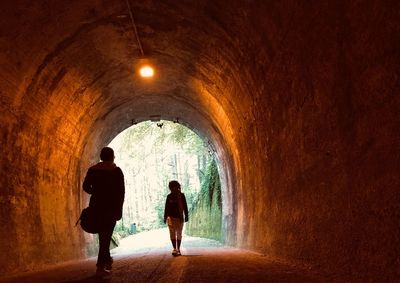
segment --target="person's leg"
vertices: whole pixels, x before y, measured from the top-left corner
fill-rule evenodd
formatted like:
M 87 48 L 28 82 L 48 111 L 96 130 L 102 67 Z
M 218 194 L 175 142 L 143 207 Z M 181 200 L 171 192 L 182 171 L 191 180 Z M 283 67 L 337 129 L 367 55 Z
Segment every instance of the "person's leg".
M 173 248 L 174 249 L 176 249 L 176 243 L 175 230 L 174 226 L 172 222 L 172 219 L 171 221 L 168 225 L 169 230 L 170 238 Z
M 112 261 L 110 254 L 110 250 L 109 249 L 112 235 L 116 222 L 117 221 L 107 221 L 99 234 L 99 252 L 98 257 L 97 264 L 96 264 L 98 268 L 106 268 L 109 270 L 111 269 Z
M 101 229 L 103 230 L 99 232 L 99 248 L 97 262 L 96 266 L 99 268 L 103 268 L 105 264 L 105 259 L 107 254 L 106 251 L 107 246 L 106 243 L 106 233 L 104 229 Z
M 112 237 L 113 232 L 117 221 L 113 220 L 111 221 L 110 222 L 108 228 L 107 226 L 106 237 L 106 243 L 105 254 L 105 265 L 106 269 L 111 270 L 113 261 L 110 254 L 110 245 Z
M 183 223 L 184 222 L 179 219 L 177 220 L 179 220 L 176 225 L 176 230 L 177 236 L 176 234 L 177 242 L 177 248 L 179 255 L 180 253 L 180 249 L 182 237 Z

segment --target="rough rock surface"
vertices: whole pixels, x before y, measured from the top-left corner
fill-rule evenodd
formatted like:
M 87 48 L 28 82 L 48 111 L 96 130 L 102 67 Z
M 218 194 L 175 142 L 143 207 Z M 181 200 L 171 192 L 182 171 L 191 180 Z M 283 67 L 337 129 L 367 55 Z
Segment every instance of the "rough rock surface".
M 0 5 L 0 145 L 0 273 L 43 267 L 47 264 L 85 257 L 87 246 L 92 240 L 73 227 L 81 208 L 86 205 L 80 186 L 85 169 L 97 159 L 99 150 L 121 131 L 134 123 L 158 117 L 179 121 L 194 129 L 212 144 L 218 157 L 222 185 L 223 229 L 227 243 L 314 266 L 372 279 L 383 275 L 388 281 L 399 276 L 400 147 L 399 128 L 400 2 L 395 0 L 259 1 L 146 1 L 131 3 L 145 55 L 156 67 L 156 76 L 151 80 L 141 80 L 135 73 L 140 53 L 135 40 L 125 1 L 110 0 L 66 1 L 41 0 L 37 1 L 2 1 Z

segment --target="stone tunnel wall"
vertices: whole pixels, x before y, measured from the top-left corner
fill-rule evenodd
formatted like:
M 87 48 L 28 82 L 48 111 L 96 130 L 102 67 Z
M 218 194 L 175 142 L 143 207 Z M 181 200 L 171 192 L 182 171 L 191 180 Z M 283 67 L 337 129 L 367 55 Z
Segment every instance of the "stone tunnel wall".
M 230 97 L 236 104 L 247 95 L 253 104 L 241 122 L 236 121 L 239 153 L 238 161 L 242 173 L 236 198 L 238 210 L 236 232 L 238 245 L 271 254 L 305 262 L 352 276 L 363 276 L 370 279 L 380 275 L 385 280 L 399 276 L 399 173 L 399 78 L 399 53 L 394 52 L 400 45 L 398 34 L 398 4 L 390 1 L 384 2 L 330 1 L 308 4 L 286 1 L 287 5 L 267 3 L 253 10 L 241 10 L 247 21 L 234 24 L 241 36 L 246 35 L 246 40 L 241 40 L 230 50 L 239 50 L 231 72 L 241 75 L 240 83 L 233 89 L 242 90 Z
M 72 65 L 62 58 L 57 56 L 57 52 L 69 44 L 68 39 L 58 46 L 59 37 L 51 37 L 50 34 L 58 33 L 61 38 L 68 37 L 52 22 L 53 18 L 38 11 L 48 11 L 46 4 L 37 2 L 29 9 L 22 7 L 14 8 L 11 4 L 6 7 L 0 7 L 3 13 L 1 25 L 1 66 L 0 81 L 1 137 L 2 153 L 0 159 L 1 168 L 0 173 L 0 235 L 1 239 L 0 250 L 1 273 L 38 269 L 50 264 L 84 257 L 86 253 L 86 242 L 92 242 L 91 236 L 85 236 L 75 225 L 82 207 L 87 202 L 81 194 L 82 167 L 86 167 L 92 160 L 82 159 L 84 147 L 88 143 L 85 139 L 87 133 L 94 121 L 89 106 L 102 98 L 94 89 L 83 94 L 96 80 L 91 77 L 99 74 L 94 70 L 88 77 L 76 69 L 77 55 L 73 55 Z M 64 25 L 66 34 L 71 32 L 71 25 L 65 21 Z
M 228 183 L 232 207 L 231 222 L 224 232 L 229 243 L 293 261 L 305 262 L 313 266 L 358 276 L 394 278 L 399 272 L 399 139 L 398 133 L 399 119 L 399 4 L 395 1 L 287 1 L 233 1 L 227 6 L 225 1 L 197 2 L 193 5 L 168 3 L 176 13 L 166 19 L 183 19 L 181 29 L 196 30 L 181 43 L 176 36 L 170 43 L 160 42 L 159 50 L 184 46 L 180 59 L 199 65 L 183 70 L 176 82 L 189 72 L 193 78 L 191 88 L 203 96 L 193 98 L 171 91 L 170 97 L 177 100 L 187 100 L 210 117 L 210 128 L 216 127 L 226 141 L 234 174 Z M 131 98 L 123 84 L 114 84 L 126 71 L 121 62 L 130 58 L 120 58 L 127 44 L 118 44 L 120 37 L 105 19 L 115 10 L 112 4 L 93 0 L 70 7 L 59 5 L 47 6 L 51 1 L 36 2 L 31 8 L 1 9 L 7 15 L 1 18 L 1 108 L 0 238 L 9 240 L 0 242 L 0 271 L 18 271 L 85 256 L 84 236 L 73 227 L 81 205 L 80 184 L 85 168 L 94 161 L 99 149 L 117 133 L 110 130 L 131 108 L 152 109 L 157 106 L 154 99 L 148 108 Z M 148 12 L 140 21 L 158 24 L 163 19 Z M 198 114 L 179 110 L 190 120 Z M 153 35 L 153 27 L 148 29 L 144 39 Z M 100 37 L 107 40 L 107 44 L 95 43 Z M 98 22 L 93 20 L 99 15 L 106 18 Z M 173 32 L 165 28 L 165 39 Z M 142 10 L 152 9 L 149 3 Z
M 234 244 L 295 261 L 304 262 L 325 269 L 345 274 L 353 278 L 390 280 L 399 275 L 399 188 L 399 99 L 399 55 L 396 51 L 400 46 L 399 33 L 398 4 L 392 1 L 385 2 L 329 1 L 319 3 L 259 1 L 256 7 L 222 6 L 206 11 L 218 19 L 225 38 L 221 39 L 218 56 L 212 58 L 222 69 L 221 81 L 215 80 L 220 89 L 219 99 L 224 109 L 231 109 L 231 117 L 238 154 L 234 155 L 237 175 L 235 198 L 237 215 Z M 213 54 L 210 46 L 204 53 Z M 241 13 L 240 21 L 236 13 Z

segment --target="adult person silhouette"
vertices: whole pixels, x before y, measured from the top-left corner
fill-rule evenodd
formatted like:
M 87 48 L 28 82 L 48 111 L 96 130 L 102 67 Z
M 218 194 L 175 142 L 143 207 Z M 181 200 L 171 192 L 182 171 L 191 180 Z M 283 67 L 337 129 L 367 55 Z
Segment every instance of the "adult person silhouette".
M 91 195 L 89 205 L 93 210 L 100 223 L 99 240 L 99 246 L 96 275 L 101 276 L 110 274 L 112 267 L 113 259 L 111 258 L 109 248 L 112 235 L 117 220 L 121 220 L 125 191 L 124 175 L 122 171 L 114 162 L 115 157 L 113 149 L 109 147 L 104 147 L 101 151 L 100 156 L 101 162 L 89 168 L 85 177 L 83 184 L 83 190 Z
M 164 214 L 164 223 L 168 224 L 171 242 L 173 247 L 172 255 L 177 256 L 181 255 L 180 249 L 182 237 L 183 224 L 189 220 L 187 204 L 185 196 L 181 191 L 181 186 L 179 182 L 175 180 L 169 182 L 169 188 L 171 192 L 166 199 Z

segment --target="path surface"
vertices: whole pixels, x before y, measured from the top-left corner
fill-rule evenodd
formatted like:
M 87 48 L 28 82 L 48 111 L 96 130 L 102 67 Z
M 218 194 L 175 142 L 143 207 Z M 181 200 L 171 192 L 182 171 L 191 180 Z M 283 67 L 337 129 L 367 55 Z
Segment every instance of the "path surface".
M 41 271 L 28 273 L 3 279 L 0 282 L 14 283 L 31 282 L 38 282 L 49 283 L 53 282 L 72 283 L 113 282 L 205 282 L 209 283 L 214 282 L 329 282 L 321 276 L 310 272 L 310 271 L 278 262 L 253 252 L 223 246 L 217 242 L 199 238 L 185 237 L 181 251 L 183 255 L 179 257 L 172 257 L 170 245 L 168 241 L 168 232 L 164 229 L 134 235 L 121 241 L 120 247 L 113 250 L 114 265 L 111 277 L 106 279 L 99 279 L 94 276 L 96 258 L 66 263 Z

